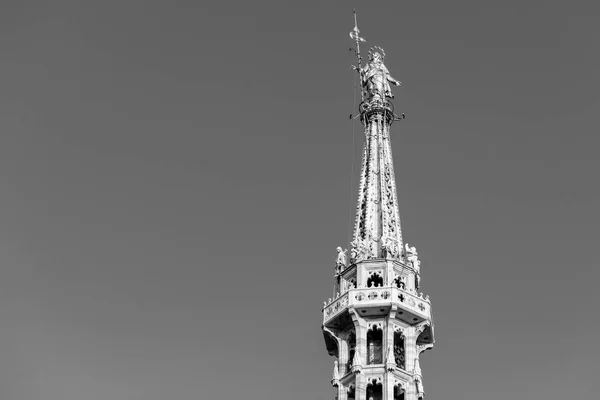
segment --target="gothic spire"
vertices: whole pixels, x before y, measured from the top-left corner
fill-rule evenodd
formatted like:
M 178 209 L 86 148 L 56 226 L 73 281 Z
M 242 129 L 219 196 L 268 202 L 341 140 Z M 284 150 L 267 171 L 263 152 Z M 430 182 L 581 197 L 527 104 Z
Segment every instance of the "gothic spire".
M 418 359 L 420 353 L 434 344 L 431 304 L 429 297 L 417 292 L 420 282 L 420 264 L 416 249 L 403 242 L 399 215 L 390 136 L 391 124 L 401 118 L 394 114 L 392 86 L 399 86 L 400 82 L 393 78 L 385 65 L 385 52 L 379 47 L 371 48 L 367 64 L 362 66 L 359 45 L 365 40 L 360 37 L 355 14 L 355 24 L 350 36 L 356 44 L 357 64 L 354 68 L 359 75 L 361 84 L 360 120 L 366 129 L 359 188 L 356 219 L 349 260 L 343 247 L 338 247 L 335 261 L 333 297 L 324 302 L 322 328 L 328 354 L 337 357 L 331 381 L 337 392 L 337 399 L 422 400 L 424 395 L 422 374 Z
M 403 247 L 390 138 L 390 128 L 392 123 L 399 118 L 395 115 L 393 105 L 390 100 L 394 97 L 390 85 L 400 86 L 400 82 L 392 77 L 384 63 L 386 54 L 381 47 L 372 47 L 369 52 L 369 58 L 364 68 L 361 64 L 362 59 L 360 53 L 359 42 L 366 41 L 359 36 L 355 13 L 355 26 L 349 35 L 355 40 L 358 65 L 353 67 L 359 74 L 361 85 L 361 103 L 359 107 L 360 119 L 365 128 L 365 138 L 359 187 L 357 210 L 351 253 L 352 262 L 374 258 L 402 258 Z

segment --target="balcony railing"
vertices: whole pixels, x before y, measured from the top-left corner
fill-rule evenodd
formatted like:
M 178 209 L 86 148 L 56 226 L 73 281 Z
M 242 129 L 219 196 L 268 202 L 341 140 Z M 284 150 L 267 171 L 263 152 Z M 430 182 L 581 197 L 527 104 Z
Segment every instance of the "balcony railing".
M 364 288 L 352 288 L 337 298 L 325 303 L 323 309 L 324 324 L 326 323 L 349 307 L 355 307 L 386 306 L 394 304 L 409 310 L 425 319 L 431 319 L 431 305 L 428 297 L 423 297 L 422 293 L 417 295 L 391 285 L 390 287 Z

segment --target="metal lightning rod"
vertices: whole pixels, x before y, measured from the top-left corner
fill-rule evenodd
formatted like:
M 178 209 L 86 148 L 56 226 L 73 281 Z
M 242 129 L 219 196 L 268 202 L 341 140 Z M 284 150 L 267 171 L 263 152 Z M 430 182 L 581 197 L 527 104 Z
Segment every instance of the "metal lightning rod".
M 358 73 L 360 78 L 361 92 L 361 101 L 364 101 L 364 94 L 362 88 L 362 57 L 360 53 L 360 42 L 366 42 L 366 40 L 359 36 L 360 32 L 357 26 L 357 18 L 355 8 L 353 11 L 355 25 L 353 29 L 350 34 L 351 39 L 355 40 L 356 48 L 355 52 L 357 57 L 358 66 L 352 66 Z

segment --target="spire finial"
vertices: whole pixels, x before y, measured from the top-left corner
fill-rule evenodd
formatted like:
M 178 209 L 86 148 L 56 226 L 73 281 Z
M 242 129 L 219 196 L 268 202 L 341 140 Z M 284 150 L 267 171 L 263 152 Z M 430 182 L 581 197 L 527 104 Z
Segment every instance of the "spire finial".
M 359 351 L 355 352 L 352 362 L 352 372 L 357 373 L 361 373 L 362 369 L 362 365 L 359 358 L 358 352 Z

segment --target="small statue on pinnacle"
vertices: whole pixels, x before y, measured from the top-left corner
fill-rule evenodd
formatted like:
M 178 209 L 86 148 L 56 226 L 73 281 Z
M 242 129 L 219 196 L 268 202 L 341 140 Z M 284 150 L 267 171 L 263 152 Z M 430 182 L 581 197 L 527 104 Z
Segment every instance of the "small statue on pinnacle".
M 343 250 L 342 247 L 337 246 L 339 247 L 336 248 L 337 253 L 336 262 L 336 271 L 339 272 L 343 270 L 347 267 L 347 250 Z

